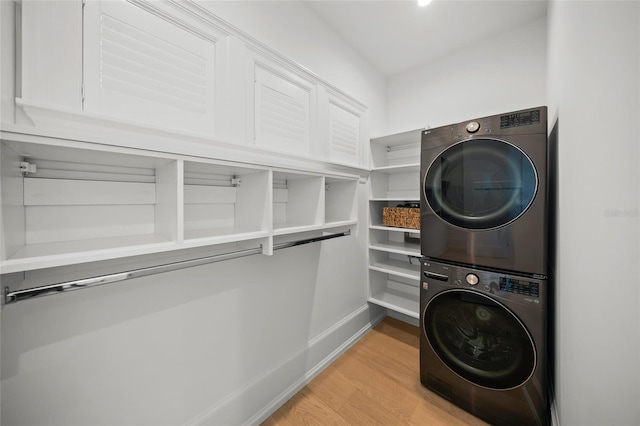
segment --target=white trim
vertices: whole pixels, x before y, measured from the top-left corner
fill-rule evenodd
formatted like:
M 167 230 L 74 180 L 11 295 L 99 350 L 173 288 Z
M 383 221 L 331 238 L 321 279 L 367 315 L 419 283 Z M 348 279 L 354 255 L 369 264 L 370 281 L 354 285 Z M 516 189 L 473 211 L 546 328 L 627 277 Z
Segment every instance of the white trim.
M 131 122 L 126 123 L 121 120 L 83 112 L 63 111 L 59 108 L 23 99 L 16 99 L 16 105 L 35 121 L 41 121 L 42 126 L 35 127 L 5 123 L 0 123 L 0 129 L 4 132 L 20 135 L 21 140 L 34 139 L 40 137 L 85 142 L 114 147 L 119 147 L 195 157 L 230 161 L 238 163 L 302 170 L 320 173 L 334 172 L 358 175 L 362 177 L 368 176 L 370 170 L 355 166 L 349 166 L 262 149 L 258 147 L 238 145 L 222 142 L 199 134 L 185 134 L 151 126 L 145 126 Z M 65 125 L 67 118 L 72 118 L 75 124 L 72 129 Z

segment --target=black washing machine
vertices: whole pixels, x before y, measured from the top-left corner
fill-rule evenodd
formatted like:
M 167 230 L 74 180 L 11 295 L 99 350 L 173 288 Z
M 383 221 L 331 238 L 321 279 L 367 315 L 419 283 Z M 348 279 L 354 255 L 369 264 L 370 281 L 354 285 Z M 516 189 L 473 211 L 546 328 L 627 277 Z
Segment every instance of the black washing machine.
M 486 117 L 423 131 L 421 147 L 421 253 L 428 258 L 463 265 L 479 266 L 504 271 L 514 271 L 545 277 L 547 273 L 547 110 L 545 106 Z
M 420 317 L 420 371 L 422 384 L 469 412 L 495 425 L 547 425 L 549 421 L 547 398 L 546 363 L 546 306 L 547 284 L 546 280 L 442 263 L 424 259 L 421 266 Z

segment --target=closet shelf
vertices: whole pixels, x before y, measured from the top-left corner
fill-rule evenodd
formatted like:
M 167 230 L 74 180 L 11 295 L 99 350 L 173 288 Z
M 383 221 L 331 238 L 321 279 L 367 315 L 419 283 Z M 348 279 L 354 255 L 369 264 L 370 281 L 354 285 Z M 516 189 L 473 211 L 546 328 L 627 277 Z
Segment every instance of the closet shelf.
M 412 288 L 409 286 L 403 286 L 409 291 L 404 291 L 388 287 L 374 294 L 370 297 L 369 302 L 376 304 L 403 314 L 413 318 L 419 318 L 419 296 L 417 288 Z
M 390 227 L 382 225 L 373 225 L 368 228 L 371 230 L 375 230 L 386 231 L 397 232 L 408 233 L 420 235 L 420 230 L 418 229 L 408 228 Z
M 420 203 L 420 142 L 422 130 L 418 130 L 377 138 L 371 140 L 371 150 L 373 165 L 370 176 L 369 217 L 369 298 L 369 302 L 413 318 L 419 318 L 419 298 L 420 266 L 417 258 L 421 257 L 420 243 L 406 243 L 406 234 L 413 238 L 420 237 L 422 232 L 418 229 L 414 229 L 385 226 L 383 222 L 383 211 L 385 207 L 392 207 L 409 202 Z
M 69 241 L 26 245 L 0 264 L 2 274 L 88 262 L 169 251 L 179 248 L 176 243 L 156 235 L 144 235 L 140 236 L 133 236 L 74 241 Z
M 412 196 L 408 197 L 399 197 L 395 196 L 393 197 L 378 197 L 372 198 L 368 201 L 373 202 L 420 202 L 420 197 L 416 197 Z
M 0 142 L 2 212 L 0 264 L 2 274 L 223 244 L 253 241 L 267 256 L 272 253 L 274 236 L 357 226 L 357 200 L 358 176 L 353 175 L 284 170 L 245 163 L 233 163 L 210 158 L 190 157 L 128 148 L 98 147 L 82 142 L 39 139 L 35 142 L 4 139 Z M 20 167 L 25 161 L 34 166 L 31 171 L 23 172 Z
M 369 246 L 370 249 L 375 250 L 386 252 L 419 257 L 421 256 L 420 250 L 420 246 L 416 244 L 405 243 L 397 242 L 389 242 L 387 243 L 376 243 Z
M 410 264 L 407 262 L 391 259 L 386 259 L 386 260 L 374 263 L 368 267 L 369 269 L 417 281 L 420 279 L 420 265 L 416 264 Z
M 380 173 L 388 174 L 401 173 L 407 173 L 415 171 L 419 171 L 420 167 L 420 163 L 411 163 L 413 164 L 408 164 L 394 165 L 378 167 L 372 169 L 373 172 Z
M 267 238 L 269 235 L 269 231 L 263 231 L 243 230 L 236 228 L 221 228 L 219 229 L 199 230 L 185 231 L 184 236 L 184 241 L 180 246 L 189 247 L 193 247 L 206 245 L 219 244 L 230 242 L 237 242 L 263 238 Z

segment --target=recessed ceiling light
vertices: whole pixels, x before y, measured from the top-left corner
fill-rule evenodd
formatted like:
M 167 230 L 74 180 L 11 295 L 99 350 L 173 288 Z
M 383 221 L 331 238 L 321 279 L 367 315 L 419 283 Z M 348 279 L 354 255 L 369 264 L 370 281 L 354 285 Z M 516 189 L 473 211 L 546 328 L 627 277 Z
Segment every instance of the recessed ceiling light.
M 423 7 L 427 6 L 433 0 L 417 0 L 418 6 Z

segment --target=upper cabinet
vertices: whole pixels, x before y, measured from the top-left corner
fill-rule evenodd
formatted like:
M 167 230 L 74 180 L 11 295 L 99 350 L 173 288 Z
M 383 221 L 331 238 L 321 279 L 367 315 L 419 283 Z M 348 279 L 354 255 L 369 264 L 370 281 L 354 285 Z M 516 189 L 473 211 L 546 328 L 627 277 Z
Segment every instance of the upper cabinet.
M 316 90 L 314 83 L 264 57 L 257 52 L 250 52 L 247 67 L 247 73 L 249 80 L 247 86 L 253 89 L 248 91 L 249 96 L 247 102 L 249 106 L 247 120 L 249 131 L 252 135 L 256 147 L 295 155 L 308 156 L 312 153 L 313 119 L 317 115 L 315 110 Z
M 322 142 L 318 145 L 328 151 L 323 154 L 332 162 L 350 165 L 357 164 L 363 164 L 363 148 L 367 141 L 366 107 L 347 98 L 343 95 L 329 89 L 321 88 L 319 100 L 321 134 L 323 134 Z
M 52 108 L 77 111 L 81 109 L 82 95 L 82 28 L 83 10 L 81 1 L 46 1 L 24 0 L 15 3 L 17 19 L 16 23 L 15 58 L 16 62 L 15 93 L 17 97 L 30 102 L 45 105 Z M 7 60 L 5 53 L 7 46 L 2 45 L 3 61 Z
M 196 33 L 171 21 L 126 2 L 117 1 L 89 1 L 84 6 L 84 110 L 91 113 L 178 130 L 182 129 L 205 135 L 213 135 L 215 130 L 215 87 L 217 42 L 223 35 L 204 38 Z
M 367 107 L 303 67 L 224 22 L 192 1 L 164 2 L 141 0 L 49 1 L 23 0 L 17 2 L 16 79 L 16 124 L 73 133 L 74 138 L 97 142 L 236 161 L 247 161 L 294 168 L 306 163 L 316 170 L 336 166 L 366 168 Z

